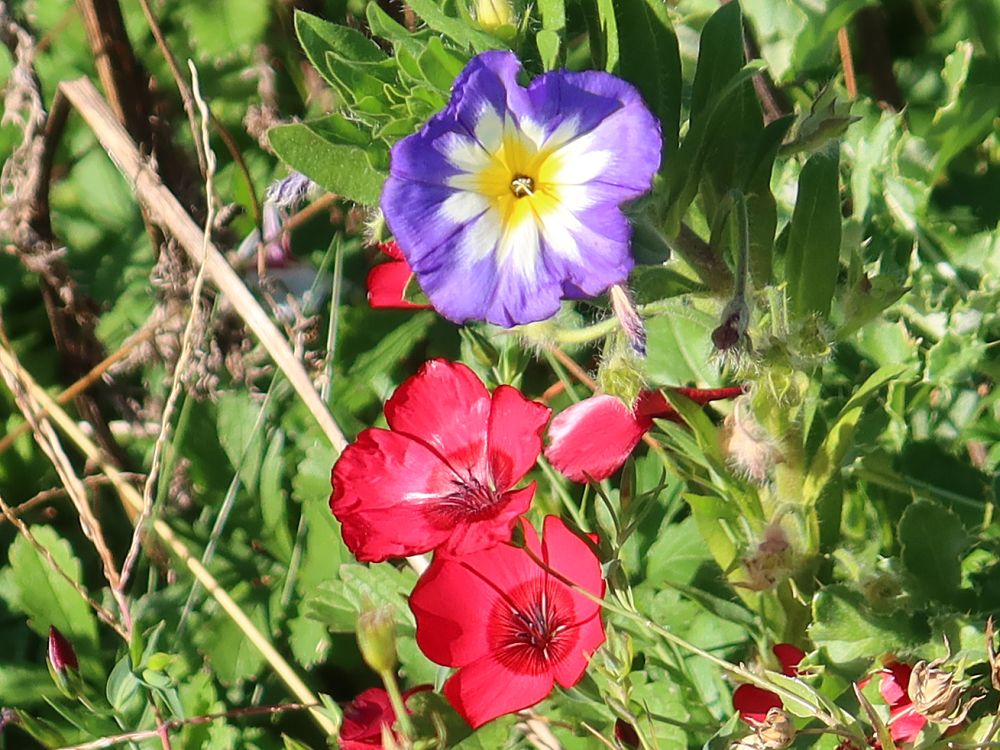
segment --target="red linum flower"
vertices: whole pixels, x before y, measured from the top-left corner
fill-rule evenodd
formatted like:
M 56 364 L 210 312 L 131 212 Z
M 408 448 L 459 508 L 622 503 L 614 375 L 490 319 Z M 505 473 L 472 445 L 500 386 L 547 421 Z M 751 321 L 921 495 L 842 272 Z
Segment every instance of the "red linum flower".
M 366 283 L 369 306 L 374 309 L 429 309 L 431 305 L 409 302 L 404 297 L 404 292 L 412 277 L 413 272 L 395 241 L 377 244 L 378 249 L 388 256 L 391 260 L 377 265 L 369 272 Z
M 664 419 L 683 423 L 683 420 L 661 391 L 642 391 L 632 412 L 617 398 L 604 394 L 592 396 L 564 410 L 553 419 L 548 432 L 549 442 L 544 455 L 554 467 L 573 481 L 582 482 L 601 480 L 610 476 L 621 467 L 642 438 L 654 425 L 654 419 Z M 715 389 L 677 388 L 678 393 L 702 405 L 715 400 L 734 398 L 744 391 L 739 386 Z
M 503 545 L 463 556 L 437 555 L 410 595 L 410 607 L 417 619 L 416 641 L 425 655 L 439 664 L 460 668 L 444 685 L 444 695 L 460 715 L 475 729 L 498 717 L 536 704 L 549 695 L 555 683 L 568 688 L 583 678 L 590 655 L 606 640 L 598 604 L 577 592 L 539 565 L 524 549 Z M 556 573 L 598 597 L 605 593 L 599 560 L 585 542 L 571 532 L 557 516 L 547 516 L 541 542 L 531 525 L 522 520 L 526 547 Z
M 339 750 L 382 750 L 382 726 L 392 727 L 397 718 L 386 690 L 380 687 L 368 689 L 362 692 L 343 708 L 343 720 L 339 734 Z M 403 693 L 404 706 L 408 698 L 416 693 L 432 689 L 431 685 L 421 685 Z
M 890 735 L 896 743 L 913 742 L 927 723 L 927 719 L 914 710 L 908 691 L 912 666 L 894 661 L 887 664 L 878 674 L 880 680 L 879 692 L 889 707 L 890 716 L 887 724 Z
M 782 700 L 777 694 L 755 685 L 749 684 L 742 684 L 733 693 L 733 705 L 742 720 L 752 725 L 763 723 L 769 710 L 773 708 L 783 708 Z M 798 676 L 798 665 L 805 656 L 804 652 L 791 644 L 781 643 L 772 647 L 772 651 L 780 663 L 782 674 L 791 677 Z
M 529 508 L 536 484 L 512 489 L 534 465 L 541 450 L 541 436 L 551 410 L 526 398 L 515 387 L 499 386 L 492 395 L 474 373 L 463 364 L 437 359 L 426 362 L 415 375 L 403 383 L 385 404 L 384 413 L 390 429 L 370 428 L 360 432 L 356 442 L 346 448 L 332 470 L 331 510 L 341 523 L 344 542 L 360 561 L 378 561 L 423 553 L 438 548 L 454 553 L 473 552 L 508 540 L 517 517 Z

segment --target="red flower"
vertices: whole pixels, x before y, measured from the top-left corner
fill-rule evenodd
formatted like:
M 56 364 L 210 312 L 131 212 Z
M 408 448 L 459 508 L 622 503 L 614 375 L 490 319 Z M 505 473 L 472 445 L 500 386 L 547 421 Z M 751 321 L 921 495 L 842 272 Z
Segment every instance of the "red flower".
M 361 432 L 355 443 L 347 447 L 333 468 L 331 509 L 342 524 L 343 540 L 360 561 L 376 561 L 422 553 L 439 547 L 453 553 L 472 552 L 508 540 L 517 517 L 529 508 L 536 484 L 516 490 L 511 488 L 534 466 L 541 449 L 541 435 L 551 410 L 526 398 L 515 388 L 501 385 L 492 395 L 467 366 L 438 359 L 426 362 L 415 375 L 402 384 L 385 404 L 384 413 L 390 429 L 370 428 Z
M 578 593 L 536 563 L 526 551 L 506 544 L 463 556 L 437 555 L 414 589 L 409 602 L 417 621 L 416 641 L 423 652 L 436 663 L 460 668 L 444 685 L 444 696 L 474 729 L 498 717 L 532 706 L 546 698 L 557 682 L 565 688 L 576 684 L 583 676 L 590 656 L 605 640 L 599 604 Z M 542 542 L 528 522 L 521 520 L 527 548 L 557 573 L 598 597 L 604 594 L 600 562 L 585 542 L 573 534 L 557 516 L 545 518 Z
M 548 432 L 550 442 L 544 455 L 554 467 L 570 479 L 580 482 L 607 478 L 621 467 L 642 438 L 654 425 L 654 418 L 683 422 L 682 418 L 660 391 L 642 391 L 633 412 L 618 399 L 609 395 L 595 395 L 569 407 L 554 418 Z M 677 392 L 701 405 L 716 400 L 736 397 L 744 391 L 739 387 L 713 389 L 677 388 Z
M 907 691 L 913 666 L 898 662 L 889 662 L 878 674 L 880 678 L 879 691 L 885 701 L 889 705 L 890 717 L 887 723 L 890 735 L 896 743 L 913 742 L 927 723 L 927 719 L 912 708 L 912 701 Z
M 341 750 L 382 750 L 382 726 L 392 727 L 397 718 L 392 706 L 387 692 L 382 688 L 370 688 L 357 696 L 343 708 L 343 720 L 339 735 L 339 746 Z M 422 685 L 403 693 L 404 704 L 409 697 L 418 692 L 432 689 L 431 685 Z
M 763 723 L 769 710 L 773 708 L 783 708 L 782 700 L 777 694 L 755 685 L 749 684 L 742 684 L 733 693 L 733 706 L 738 712 L 742 720 L 753 725 Z M 790 644 L 783 643 L 772 646 L 772 651 L 780 663 L 782 673 L 792 678 L 798 674 L 798 665 L 805 656 L 805 652 Z
M 381 263 L 372 268 L 367 277 L 368 301 L 371 308 L 376 309 L 428 309 L 430 305 L 413 303 L 404 299 L 404 292 L 414 273 L 394 240 L 386 243 L 378 243 L 377 247 L 393 260 Z

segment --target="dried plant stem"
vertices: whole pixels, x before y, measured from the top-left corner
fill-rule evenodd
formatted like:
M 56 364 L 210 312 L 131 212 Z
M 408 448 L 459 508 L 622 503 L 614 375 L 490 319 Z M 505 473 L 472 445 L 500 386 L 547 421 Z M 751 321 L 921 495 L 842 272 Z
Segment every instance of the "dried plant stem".
M 222 719 L 227 719 L 257 716 L 267 716 L 284 712 L 310 710 L 316 707 L 320 704 L 311 704 L 294 703 L 271 706 L 248 707 L 212 714 L 192 717 L 184 719 L 172 719 L 163 723 L 161 727 L 169 731 L 185 727 L 205 724 Z M 129 742 L 136 742 L 157 737 L 160 730 L 141 730 L 102 738 L 81 744 L 61 747 L 57 750 L 98 750 Z
M 56 399 L 57 403 L 64 404 L 81 394 L 102 377 L 105 372 L 114 365 L 127 357 L 137 346 L 153 336 L 157 328 L 157 324 L 148 323 L 133 334 L 116 351 L 111 353 L 84 375 L 59 394 Z M 24 423 L 11 431 L 0 440 L 0 455 L 8 450 L 17 439 L 31 430 L 30 424 Z M 42 411 L 39 416 L 46 416 L 46 412 Z
M 123 640 L 128 641 L 128 635 L 111 612 L 90 597 L 86 589 L 69 575 L 54 558 L 50 551 L 41 544 L 31 532 L 29 527 L 17 517 L 17 511 L 6 503 L 2 496 L 0 496 L 0 511 L 5 519 L 15 526 L 20 534 L 26 538 L 54 571 L 71 585 L 81 597 L 95 612 L 99 618 L 114 630 Z
M 838 44 L 844 77 L 846 87 L 849 99 L 853 100 L 857 98 L 858 92 L 853 59 L 847 25 L 838 29 Z
M 164 520 L 154 519 L 152 523 L 153 531 L 180 561 L 184 563 L 196 579 L 210 594 L 240 629 L 249 642 L 258 650 L 297 700 L 312 706 L 318 704 L 317 698 L 288 663 L 198 559 Z M 53 421 L 89 460 L 97 464 L 112 483 L 124 504 L 137 512 L 142 511 L 143 497 L 136 488 L 127 482 L 125 477 L 76 423 L 26 372 L 22 372 L 25 388 L 50 414 Z M 328 715 L 313 707 L 309 709 L 318 726 L 332 737 L 338 728 Z M 7 367 L 14 359 L 11 353 L 0 346 L 0 367 Z
M 112 112 L 89 80 L 83 79 L 62 83 L 60 89 L 93 129 L 100 142 L 132 186 L 138 199 L 158 224 L 167 229 L 195 262 L 200 264 L 204 256 L 207 276 L 225 296 L 250 329 L 254 332 L 310 411 L 338 454 L 347 444 L 347 440 L 318 394 L 303 365 L 294 355 L 287 341 L 240 278 L 213 244 L 205 241 L 203 233 L 142 157 L 132 140 L 116 120 Z
M 68 494 L 65 487 L 54 487 L 42 491 L 11 509 L 14 517 L 18 518 L 38 506 L 43 505 L 54 499 Z M 85 486 L 109 484 L 108 478 L 102 474 L 80 477 Z M 127 474 L 128 478 L 134 480 L 141 478 L 139 474 Z M 0 526 L 7 521 L 7 516 L 0 516 Z
M 0 323 L 0 346 L 6 355 L 0 362 L 0 374 L 11 392 L 20 411 L 31 426 L 36 442 L 52 463 L 77 512 L 81 528 L 85 536 L 93 545 L 101 562 L 103 573 L 114 595 L 125 631 L 131 635 L 132 623 L 127 600 L 119 591 L 120 576 L 111 552 L 104 538 L 103 531 L 91 508 L 85 487 L 78 477 L 55 432 L 47 418 L 41 415 L 37 400 L 25 383 L 25 374 L 17 360 L 13 356 L 11 346 Z
M 209 116 L 207 106 L 200 95 L 196 68 L 189 62 L 193 83 L 194 95 L 201 113 L 202 123 L 200 135 L 205 162 L 205 176 L 206 214 L 203 236 L 202 259 L 191 291 L 191 311 L 182 335 L 180 352 L 175 364 L 169 392 L 163 410 L 159 433 L 155 442 L 149 472 L 144 486 L 142 511 L 135 525 L 129 549 L 124 561 L 119 589 L 124 591 L 139 555 L 146 524 L 153 513 L 154 493 L 159 476 L 164 450 L 171 433 L 171 421 L 181 393 L 182 379 L 193 350 L 193 336 L 201 317 L 201 302 L 204 285 L 207 255 L 206 251 L 215 215 L 213 198 L 216 161 L 209 142 L 208 127 Z

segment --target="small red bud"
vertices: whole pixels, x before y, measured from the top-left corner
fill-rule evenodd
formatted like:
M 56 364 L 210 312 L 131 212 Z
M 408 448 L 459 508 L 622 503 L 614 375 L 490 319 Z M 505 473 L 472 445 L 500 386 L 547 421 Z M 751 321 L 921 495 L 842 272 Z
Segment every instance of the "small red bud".
M 58 673 L 64 672 L 68 668 L 78 672 L 79 665 L 77 656 L 71 644 L 56 627 L 50 625 L 48 645 L 48 658 L 54 670 Z
M 640 739 L 636 730 L 631 724 L 621 719 L 617 719 L 614 728 L 614 734 L 619 743 L 628 748 L 640 748 Z

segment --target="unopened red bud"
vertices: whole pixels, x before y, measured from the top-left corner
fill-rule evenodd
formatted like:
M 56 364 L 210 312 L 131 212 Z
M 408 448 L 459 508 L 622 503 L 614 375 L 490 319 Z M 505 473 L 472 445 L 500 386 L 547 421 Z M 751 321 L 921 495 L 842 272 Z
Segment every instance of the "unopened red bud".
M 622 745 L 628 748 L 640 748 L 640 739 L 636 730 L 633 725 L 621 719 L 617 719 L 614 728 L 614 734 L 616 739 Z
M 66 669 L 79 670 L 79 664 L 77 656 L 71 644 L 56 627 L 50 625 L 48 644 L 48 658 L 54 670 L 58 673 L 63 673 Z

